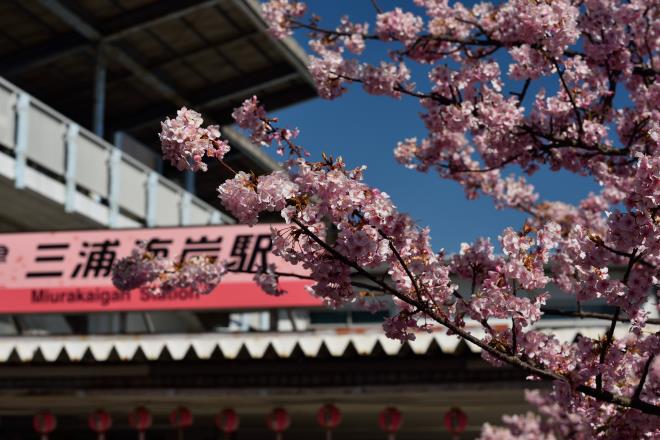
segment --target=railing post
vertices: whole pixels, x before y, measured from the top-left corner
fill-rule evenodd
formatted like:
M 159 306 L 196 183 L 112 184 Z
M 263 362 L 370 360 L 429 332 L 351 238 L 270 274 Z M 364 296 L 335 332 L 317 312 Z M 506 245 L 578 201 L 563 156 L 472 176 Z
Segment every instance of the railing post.
M 66 189 L 65 194 L 65 212 L 73 212 L 75 208 L 76 182 L 77 150 L 77 144 L 76 140 L 79 132 L 79 126 L 71 121 L 68 125 L 65 137 L 65 151 L 66 157 L 65 180 L 65 185 Z
M 194 172 L 190 170 L 187 170 L 184 175 L 184 186 L 187 191 L 194 194 L 196 191 L 196 181 L 195 177 L 196 177 Z
M 192 201 L 192 195 L 189 191 L 184 191 L 181 197 L 180 202 L 180 226 L 188 226 L 190 223 L 190 208 Z
M 211 213 L 209 223 L 213 225 L 222 224 L 223 224 L 222 216 L 221 215 L 219 211 L 215 210 Z
M 25 178 L 27 155 L 27 147 L 29 124 L 29 118 L 30 96 L 22 92 L 19 93 L 16 101 L 15 140 L 15 187 L 19 189 L 25 188 L 26 185 Z
M 155 225 L 156 215 L 157 193 L 158 179 L 158 173 L 153 171 L 148 174 L 146 193 L 146 214 L 145 223 L 147 227 L 152 227 Z
M 109 195 L 108 199 L 109 207 L 109 212 L 108 225 L 111 229 L 117 226 L 119 211 L 119 197 L 121 173 L 120 174 L 122 152 L 117 148 L 113 148 L 111 154 L 109 162 L 109 174 L 110 178 L 109 187 Z

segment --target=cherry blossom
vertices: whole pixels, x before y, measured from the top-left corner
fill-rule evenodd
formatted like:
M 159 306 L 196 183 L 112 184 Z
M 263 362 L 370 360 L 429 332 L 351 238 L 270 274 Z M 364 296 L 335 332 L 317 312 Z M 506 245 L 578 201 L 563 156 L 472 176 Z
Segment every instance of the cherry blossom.
M 267 293 L 274 296 L 278 296 L 288 293 L 279 287 L 278 282 L 278 276 L 276 272 L 276 267 L 273 263 L 264 268 L 258 268 L 256 273 L 254 277 L 254 281 Z
M 190 169 L 194 171 L 207 171 L 207 165 L 202 161 L 205 154 L 216 159 L 221 160 L 230 149 L 229 144 L 220 138 L 221 134 L 218 126 L 213 125 L 202 129 L 203 119 L 199 113 L 184 107 L 179 110 L 175 119 L 168 119 L 161 123 L 161 130 L 160 137 L 163 157 L 180 170 Z
M 207 257 L 194 257 L 180 262 L 157 256 L 148 251 L 144 243 L 140 243 L 138 247 L 133 250 L 130 256 L 122 258 L 113 266 L 112 277 L 113 284 L 119 289 L 127 291 L 138 288 L 147 293 L 157 295 L 165 295 L 171 292 L 184 290 L 203 294 L 207 294 L 217 286 L 227 271 L 226 266 L 223 262 L 219 262 Z
M 272 233 L 273 253 L 302 270 L 300 276 L 311 281 L 309 291 L 333 308 L 349 303 L 370 308 L 364 294 L 391 297 L 397 312 L 382 324 L 387 336 L 405 341 L 441 327 L 479 348 L 484 359 L 496 366 L 508 365 L 525 371 L 530 379 L 551 381 L 552 386 L 527 396 L 538 413 L 504 417 L 502 427 L 484 425 L 481 439 L 652 438 L 660 437 L 660 373 L 658 323 L 648 308 L 649 292 L 660 284 L 660 95 L 658 5 L 648 0 L 535 1 L 518 0 L 470 5 L 429 0 L 414 0 L 424 17 L 398 8 L 383 13 L 377 6 L 371 22 L 355 23 L 344 15 L 336 25 L 326 27 L 300 3 L 272 0 L 262 6 L 273 35 L 284 38 L 296 30 L 311 33 L 309 71 L 322 99 L 337 99 L 357 86 L 369 94 L 418 100 L 425 135 L 403 138 L 394 149 L 395 160 L 412 171 L 431 172 L 462 185 L 467 198 L 491 197 L 497 209 L 515 209 L 528 217 L 524 224 L 502 230 L 498 242 L 483 238 L 462 246 L 459 255 L 448 256 L 432 247 L 430 230 L 416 224 L 386 193 L 364 182 L 365 166 L 352 167 L 339 157 L 312 158 L 296 142 L 298 130 L 279 127 L 277 118 L 270 118 L 256 97 L 247 100 L 232 113 L 237 124 L 262 146 L 275 145 L 285 158 L 282 169 L 260 177 L 241 169 L 218 187 L 218 196 L 229 213 L 242 223 L 256 224 L 262 211 L 279 212 L 286 225 Z M 114 283 L 121 289 L 142 288 L 160 292 L 179 287 L 206 290 L 224 274 L 225 263 L 202 260 L 176 266 L 157 260 L 142 247 L 115 266 Z M 203 129 L 200 115 L 183 108 L 175 119 L 164 121 L 161 135 L 164 157 L 181 168 L 204 169 L 203 154 L 221 159 L 225 151 L 217 127 Z M 531 183 L 538 169 L 576 173 L 594 180 L 602 189 L 576 204 L 547 200 Z M 601 320 L 603 329 L 598 338 L 583 337 L 564 343 L 550 330 L 540 331 L 539 319 L 552 314 Z M 278 267 L 268 266 L 254 274 L 255 281 L 268 293 L 280 295 Z M 576 301 L 573 310 L 549 308 L 550 293 L 555 286 Z M 365 62 L 372 44 L 390 49 L 381 60 Z M 582 309 L 596 300 L 609 306 L 607 314 Z
M 387 40 L 398 40 L 406 44 L 413 42 L 416 39 L 416 35 L 422 30 L 423 24 L 422 19 L 409 12 L 405 12 L 400 8 L 396 8 L 392 11 L 378 14 L 376 21 L 376 29 L 380 39 Z
M 344 35 L 340 39 L 344 46 L 351 52 L 355 54 L 361 54 L 365 48 L 365 43 L 364 36 L 368 34 L 369 24 L 367 23 L 353 23 L 350 21 L 348 16 L 343 16 L 339 25 L 336 30 L 339 33 Z
M 264 17 L 270 25 L 270 30 L 273 35 L 280 38 L 291 34 L 290 26 L 291 27 L 290 19 L 304 15 L 306 8 L 305 4 L 301 2 L 290 2 L 287 0 L 274 0 L 265 4 L 262 7 Z

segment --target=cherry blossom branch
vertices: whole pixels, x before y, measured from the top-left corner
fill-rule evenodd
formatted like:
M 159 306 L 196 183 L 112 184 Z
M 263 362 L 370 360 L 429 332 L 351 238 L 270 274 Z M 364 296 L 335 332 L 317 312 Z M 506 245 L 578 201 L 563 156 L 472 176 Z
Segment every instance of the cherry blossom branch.
M 453 173 L 485 173 L 503 168 L 508 164 L 515 161 L 519 158 L 519 154 L 505 159 L 500 164 L 492 166 L 487 168 L 469 169 L 462 168 L 464 169 L 454 167 L 449 164 L 440 164 L 441 167 L 447 169 Z
M 658 416 L 660 416 L 660 406 L 651 404 L 640 400 L 634 401 L 633 400 L 604 390 L 600 390 L 584 385 L 580 385 L 575 389 L 589 396 L 608 403 L 612 403 L 624 407 L 637 409 L 647 414 Z
M 567 148 L 576 148 L 591 151 L 595 150 L 595 154 L 607 156 L 627 156 L 630 152 L 630 148 L 626 147 L 617 149 L 607 148 L 601 145 L 590 146 L 584 143 L 581 138 L 575 139 L 564 139 L 558 138 L 549 133 L 545 133 L 538 130 L 533 127 L 527 125 L 523 125 L 519 127 L 525 132 L 534 136 L 550 142 L 549 144 L 541 144 L 545 150 Z
M 578 128 L 581 134 L 583 131 L 583 127 L 582 118 L 579 110 L 573 95 L 564 78 L 564 73 L 561 69 L 557 60 L 553 58 L 552 62 L 556 69 L 562 85 L 564 89 L 567 94 L 571 104 L 578 123 Z
M 232 175 L 236 175 L 237 173 L 232 167 L 227 164 L 224 160 L 220 159 L 219 161 L 221 165 L 225 167 Z
M 614 333 L 619 317 L 621 311 L 621 307 L 617 306 L 608 331 L 606 334 L 606 338 L 601 350 L 599 358 L 599 362 L 601 366 L 604 364 L 606 355 L 608 353 L 613 340 Z M 622 281 L 623 285 L 627 285 L 630 274 L 635 262 L 636 258 L 637 249 L 634 249 L 631 255 L 624 275 Z M 596 377 L 596 388 L 598 391 L 602 391 L 602 372 L 599 372 Z
M 404 270 L 406 274 L 409 278 L 412 284 L 419 302 L 422 303 L 422 293 L 415 278 L 411 272 L 408 266 L 403 259 L 401 255 L 397 249 L 394 245 L 390 237 L 387 236 L 383 231 L 379 229 L 378 232 L 380 236 L 388 241 L 389 248 L 394 254 L 397 260 Z
M 646 380 L 650 369 L 650 365 L 651 365 L 656 355 L 657 354 L 653 353 L 648 358 L 644 365 L 644 368 L 639 383 L 634 392 L 632 399 L 633 402 L 640 401 L 640 397 L 643 390 L 644 386 Z
M 518 97 L 518 106 L 519 108 L 522 104 L 524 100 L 529 87 L 531 83 L 531 78 L 530 80 L 529 78 L 525 80 L 522 90 L 519 92 L 509 92 L 514 96 Z
M 549 380 L 567 380 L 564 376 L 535 366 L 522 360 L 516 356 L 505 353 L 485 343 L 470 333 L 464 330 L 447 319 L 430 310 L 422 304 L 404 295 L 376 278 L 359 265 L 352 261 L 332 247 L 310 230 L 306 225 L 296 218 L 290 220 L 300 227 L 303 232 L 340 262 L 354 269 L 359 273 L 380 286 L 387 292 L 404 302 L 418 309 L 455 334 L 481 348 L 505 363 L 517 367 L 530 374 Z M 600 400 L 626 407 L 634 408 L 649 414 L 660 415 L 660 406 L 655 405 L 640 401 L 632 401 L 631 399 L 608 392 L 601 389 L 597 389 L 584 385 L 580 385 L 576 389 L 585 394 Z
M 315 279 L 310 276 L 298 273 L 288 272 L 284 272 L 276 270 L 272 273 L 278 277 L 289 278 L 294 278 L 313 281 Z M 382 287 L 374 285 L 351 280 L 351 285 L 361 288 L 366 289 L 379 291 L 383 292 Z M 257 270 L 234 269 L 228 268 L 227 272 L 234 273 L 238 273 L 257 274 L 261 272 Z
M 254 96 L 231 114 L 256 144 L 290 150 L 284 169 L 262 176 L 240 172 L 217 189 L 223 204 L 241 223 L 257 224 L 261 212 L 280 212 L 291 228 L 274 242 L 274 252 L 288 262 L 308 266 L 315 295 L 337 305 L 362 297 L 354 278 L 375 295 L 390 295 L 401 310 L 383 323 L 387 336 L 404 340 L 414 337 L 413 329 L 432 329 L 433 322 L 481 349 L 484 359 L 496 365 L 507 364 L 545 380 L 560 381 L 535 404 L 541 408 L 544 435 L 583 432 L 586 437 L 641 438 L 642 430 L 660 434 L 660 419 L 626 409 L 635 407 L 649 414 L 658 414 L 657 378 L 648 358 L 657 349 L 660 333 L 651 334 L 643 325 L 655 323 L 643 313 L 648 289 L 657 282 L 659 193 L 658 120 L 655 103 L 657 77 L 642 74 L 649 68 L 655 72 L 658 46 L 651 27 L 657 8 L 650 0 L 614 4 L 509 0 L 495 4 L 467 5 L 420 1 L 415 11 L 381 10 L 374 0 L 375 32 L 368 34 L 371 23 L 353 23 L 344 15 L 335 31 L 320 29 L 318 16 L 297 26 L 292 20 L 305 16 L 305 4 L 296 1 L 272 0 L 264 4 L 264 15 L 276 37 L 290 35 L 293 27 L 312 31 L 310 74 L 323 98 L 335 99 L 360 83 L 368 94 L 418 99 L 428 134 L 421 141 L 406 139 L 394 149 L 397 161 L 419 171 L 432 170 L 463 185 L 469 198 L 482 194 L 494 197 L 498 207 L 513 207 L 529 214 L 529 230 L 520 233 L 508 228 L 500 238 L 506 257 L 495 256 L 487 240 L 466 246 L 447 263 L 433 251 L 428 233 L 418 229 L 410 217 L 398 211 L 387 195 L 363 182 L 363 168 L 348 169 L 342 159 L 310 162 L 292 142 L 298 130 L 278 129 Z M 511 292 L 512 288 L 546 290 L 550 282 L 584 302 L 599 297 L 618 308 L 614 315 L 583 312 L 578 300 L 577 311 L 558 310 L 556 315 L 610 320 L 600 340 L 587 337 L 565 345 L 556 337 L 529 326 L 555 309 L 545 308 L 546 294 L 529 300 Z M 203 170 L 202 155 L 221 159 L 226 149 L 215 127 L 202 128 L 199 116 L 183 110 L 176 120 L 164 123 L 164 154 L 177 165 Z M 600 194 L 587 196 L 577 207 L 558 202 L 537 203 L 538 194 L 524 178 L 502 177 L 499 171 L 517 163 L 528 176 L 541 167 L 592 176 L 603 187 Z M 392 44 L 386 60 L 376 65 L 361 57 L 367 39 Z M 270 265 L 254 278 L 267 293 L 281 295 L 276 267 Z M 533 85 L 556 73 L 559 77 L 559 90 L 538 90 L 528 108 L 523 104 Z M 408 61 L 427 71 L 431 89 L 427 93 L 412 83 Z M 472 265 L 472 298 L 465 297 L 453 287 L 450 275 L 468 276 Z M 604 268 L 619 260 L 629 263 L 624 282 L 612 278 Z M 632 320 L 634 333 L 626 339 L 615 337 L 616 324 Z M 201 267 L 204 285 L 217 281 L 223 268 Z M 323 236 L 321 225 L 327 221 L 337 226 L 337 239 Z M 559 421 L 546 408 L 574 412 L 578 417 Z M 492 328 L 487 321 L 493 317 L 510 320 L 512 328 Z M 506 78 L 524 81 L 507 97 Z M 477 334 L 464 324 L 468 316 L 481 324 Z M 509 61 L 489 57 L 501 49 L 509 51 Z M 391 278 L 368 269 L 387 264 Z M 591 232 L 607 238 L 606 248 L 590 238 Z M 181 278 L 198 271 L 185 267 Z M 639 382 L 628 380 L 631 373 L 641 376 Z M 554 267 L 551 275 L 544 270 L 549 263 Z M 482 434 L 482 440 L 502 437 Z M 624 94 L 625 105 L 615 98 Z M 356 213 L 365 213 L 356 223 Z
M 614 319 L 616 315 L 604 313 L 580 311 L 570 311 L 553 308 L 541 307 L 541 311 L 546 314 L 552 315 L 581 318 L 590 318 L 610 321 Z M 650 318 L 645 321 L 649 324 L 660 325 L 660 319 Z M 620 322 L 630 322 L 629 318 L 620 316 L 616 319 Z
M 371 0 L 371 3 L 376 12 L 379 14 L 383 12 L 382 8 L 379 5 L 377 1 L 378 0 Z
M 602 247 L 607 250 L 617 255 L 622 256 L 628 258 L 634 258 L 633 254 L 628 252 L 618 250 L 612 247 L 607 245 L 599 236 L 593 235 L 589 237 L 596 245 Z M 649 268 L 654 269 L 656 268 L 656 266 L 642 258 L 640 254 L 636 259 L 635 263 L 641 264 Z
M 294 27 L 306 29 L 315 32 L 323 34 L 327 36 L 336 37 L 351 37 L 354 33 L 322 28 L 318 26 L 313 24 L 309 24 L 296 20 L 290 19 L 289 21 Z M 381 40 L 377 35 L 373 34 L 360 33 L 360 35 L 363 39 L 374 40 Z
M 511 316 L 512 328 L 512 354 L 516 355 L 517 351 L 517 330 L 514 316 Z M 515 298 L 517 292 L 516 289 L 516 282 L 517 281 L 513 280 L 512 285 L 512 294 Z
M 426 93 L 418 92 L 410 90 L 399 84 L 396 84 L 393 88 L 393 90 L 409 96 L 421 99 L 428 99 L 436 101 L 444 105 L 449 105 L 456 104 L 459 102 L 455 99 L 450 99 L 438 94 L 432 93 Z M 330 72 L 338 78 L 357 83 L 364 83 L 364 80 L 357 78 L 341 74 L 334 72 Z

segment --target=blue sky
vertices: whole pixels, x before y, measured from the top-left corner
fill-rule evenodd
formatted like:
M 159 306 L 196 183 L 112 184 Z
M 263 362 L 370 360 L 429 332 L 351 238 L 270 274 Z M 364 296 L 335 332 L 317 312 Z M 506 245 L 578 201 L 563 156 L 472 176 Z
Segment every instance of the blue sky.
M 349 166 L 367 165 L 366 182 L 388 193 L 401 211 L 409 213 L 420 225 L 431 227 L 434 248 L 456 253 L 461 242 L 471 241 L 480 236 L 489 236 L 495 239 L 506 226 L 520 227 L 525 217 L 519 213 L 508 210 L 495 210 L 491 200 L 483 197 L 471 202 L 465 198 L 462 187 L 451 181 L 440 179 L 435 173 L 425 174 L 404 168 L 395 161 L 392 152 L 397 142 L 409 137 L 425 138 L 425 129 L 419 117 L 421 109 L 416 100 L 369 96 L 358 86 L 353 86 L 347 95 L 333 101 L 314 99 L 271 114 L 279 117 L 282 126 L 297 127 L 302 131 L 298 142 L 319 158 L 322 152 L 335 156 L 341 155 Z M 576 202 L 592 191 L 597 192 L 599 187 L 591 179 L 564 172 L 558 173 L 543 169 L 530 178 L 543 199 Z M 374 14 L 370 0 L 311 0 L 306 2 L 310 10 L 320 15 L 328 26 L 335 26 L 340 16 L 347 13 L 353 21 L 369 21 L 372 30 Z M 380 5 L 385 11 L 400 6 L 410 10 L 412 2 L 379 0 Z M 375 49 L 366 54 L 368 61 L 373 62 L 383 58 L 384 51 Z M 428 89 L 426 78 L 417 71 L 414 79 L 422 90 Z M 300 32 L 295 36 L 302 46 L 307 49 L 305 32 Z M 542 85 L 551 91 L 556 87 L 554 78 Z M 538 87 L 530 91 L 526 101 L 527 107 Z M 520 88 L 515 84 L 509 84 L 511 90 Z

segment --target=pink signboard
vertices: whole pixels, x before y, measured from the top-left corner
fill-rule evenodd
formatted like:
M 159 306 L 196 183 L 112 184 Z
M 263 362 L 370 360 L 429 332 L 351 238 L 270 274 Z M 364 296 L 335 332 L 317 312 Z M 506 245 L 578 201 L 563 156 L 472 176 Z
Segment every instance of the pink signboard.
M 140 291 L 120 292 L 111 284 L 111 267 L 116 260 L 129 254 L 138 241 L 144 241 L 152 253 L 165 257 L 185 259 L 193 256 L 207 255 L 230 261 L 231 268 L 252 271 L 264 264 L 275 263 L 282 272 L 300 273 L 300 268 L 289 265 L 271 253 L 270 225 L 224 226 L 115 230 L 77 231 L 38 233 L 0 234 L 0 313 L 95 312 L 108 311 L 283 308 L 320 306 L 321 302 L 306 291 L 305 286 L 310 282 L 296 278 L 281 278 L 280 285 L 289 293 L 279 297 L 268 296 L 254 282 L 252 273 L 228 273 L 221 284 L 208 295 L 182 291 L 156 297 Z

